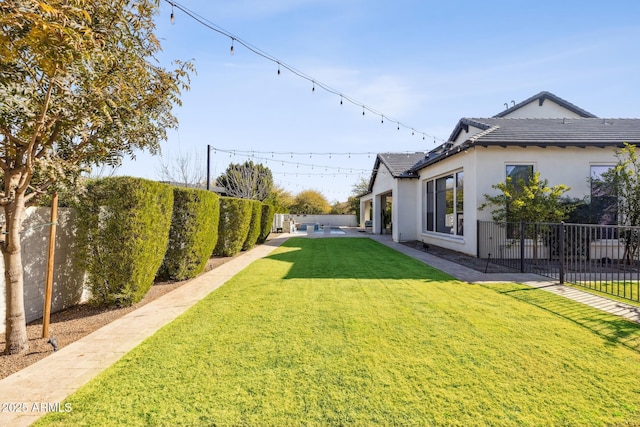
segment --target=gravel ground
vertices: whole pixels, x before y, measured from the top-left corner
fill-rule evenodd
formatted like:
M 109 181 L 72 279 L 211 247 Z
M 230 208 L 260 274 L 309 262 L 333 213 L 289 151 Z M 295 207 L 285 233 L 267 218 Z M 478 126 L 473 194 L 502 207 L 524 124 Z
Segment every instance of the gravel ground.
M 109 323 L 181 286 L 187 284 L 189 280 L 177 282 L 159 282 L 154 284 L 142 300 L 131 307 L 111 309 L 94 307 L 88 304 L 81 304 L 51 315 L 48 335 L 56 337 L 58 348 L 62 348 L 76 341 Z M 27 325 L 27 333 L 29 341 L 29 352 L 13 355 L 0 354 L 0 379 L 4 378 L 53 353 L 53 347 L 47 342 L 48 338 L 42 338 L 42 320 L 37 320 Z M 204 271 L 208 271 L 233 258 L 211 258 Z M 4 331 L 0 336 L 0 352 L 5 348 L 6 341 Z

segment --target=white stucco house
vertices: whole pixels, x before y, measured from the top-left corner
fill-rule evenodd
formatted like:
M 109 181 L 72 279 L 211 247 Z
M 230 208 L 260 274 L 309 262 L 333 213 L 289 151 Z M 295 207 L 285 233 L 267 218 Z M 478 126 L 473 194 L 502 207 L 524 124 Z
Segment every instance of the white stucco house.
M 549 92 L 541 92 L 489 118 L 463 118 L 459 120 L 447 142 L 428 152 L 404 153 L 381 153 L 377 155 L 370 180 L 367 194 L 361 196 L 361 224 L 370 220 L 373 233 L 391 233 L 394 241 L 409 241 L 416 240 L 477 256 L 477 220 L 491 220 L 491 212 L 487 210 L 479 211 L 478 206 L 485 202 L 484 194 L 498 194 L 491 186 L 506 179 L 508 175 L 537 172 L 552 185 L 564 184 L 572 187 L 567 196 L 578 198 L 589 196 L 591 191 L 589 177 L 596 176 L 617 163 L 615 152 L 626 142 L 640 146 L 640 119 L 606 119 L 598 117 Z

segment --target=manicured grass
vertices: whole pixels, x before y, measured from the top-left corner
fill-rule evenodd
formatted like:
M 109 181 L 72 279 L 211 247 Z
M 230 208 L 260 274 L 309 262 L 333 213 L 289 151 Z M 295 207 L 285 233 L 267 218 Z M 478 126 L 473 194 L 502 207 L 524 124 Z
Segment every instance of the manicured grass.
M 543 291 L 516 284 L 469 285 L 368 239 L 350 238 L 320 239 L 293 238 L 266 259 L 259 260 L 131 352 L 68 400 L 74 411 L 46 416 L 38 425 L 167 425 L 281 425 L 457 425 L 463 426 L 637 425 L 640 419 L 640 326 Z

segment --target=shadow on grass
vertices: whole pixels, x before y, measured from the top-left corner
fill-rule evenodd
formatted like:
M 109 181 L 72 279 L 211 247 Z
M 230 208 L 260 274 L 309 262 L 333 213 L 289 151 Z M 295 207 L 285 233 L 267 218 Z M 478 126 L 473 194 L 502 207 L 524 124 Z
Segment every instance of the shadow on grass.
M 634 350 L 640 350 L 640 325 L 625 319 L 546 291 L 540 288 L 533 288 L 525 285 L 515 284 L 482 284 L 481 286 L 491 289 L 498 293 L 535 306 L 589 330 L 603 338 L 611 345 L 622 345 Z
M 291 266 L 284 279 L 334 278 L 369 279 L 421 279 L 427 281 L 456 280 L 447 274 L 392 249 L 369 238 L 349 237 L 335 239 L 322 239 L 292 238 L 287 240 L 276 253 L 269 255 L 266 259 L 288 262 Z

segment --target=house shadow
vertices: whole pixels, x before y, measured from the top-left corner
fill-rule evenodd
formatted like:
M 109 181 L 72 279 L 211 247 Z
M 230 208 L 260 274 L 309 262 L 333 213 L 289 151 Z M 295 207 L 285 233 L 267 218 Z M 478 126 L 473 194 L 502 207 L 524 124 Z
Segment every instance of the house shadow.
M 622 345 L 635 351 L 640 350 L 640 325 L 624 318 L 604 312 L 587 305 L 547 292 L 540 288 L 535 288 L 524 285 L 509 285 L 483 284 L 482 286 L 489 288 L 500 294 L 537 307 L 589 330 L 602 338 L 610 345 Z
M 370 279 L 393 280 L 413 279 L 422 280 L 426 282 L 455 280 L 449 275 L 366 237 L 344 237 L 336 239 L 321 239 L 291 238 L 281 245 L 279 251 L 265 258 L 288 263 L 290 267 L 284 279 Z

